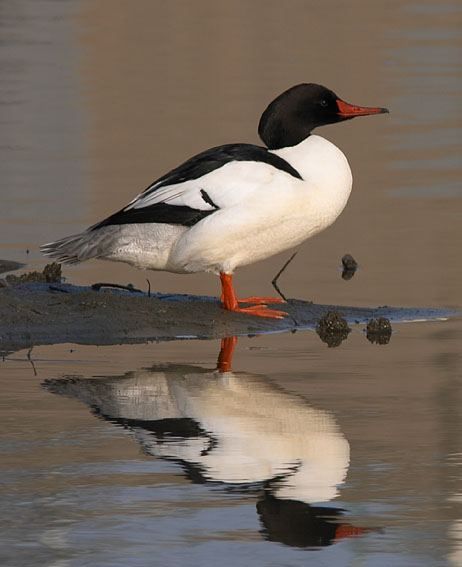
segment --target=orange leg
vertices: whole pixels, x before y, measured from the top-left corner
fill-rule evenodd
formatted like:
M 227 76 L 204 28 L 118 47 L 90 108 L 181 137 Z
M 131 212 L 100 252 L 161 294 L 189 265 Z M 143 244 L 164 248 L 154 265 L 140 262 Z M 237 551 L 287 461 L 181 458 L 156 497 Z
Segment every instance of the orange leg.
M 268 309 L 266 305 L 259 301 L 248 301 L 251 300 L 263 300 L 266 298 L 248 298 L 241 302 L 246 302 L 258 303 L 249 307 L 239 307 L 239 301 L 236 297 L 232 281 L 232 275 L 221 272 L 220 277 L 222 289 L 221 300 L 224 308 L 228 310 L 240 313 L 244 313 L 262 317 L 279 319 L 284 318 L 287 314 L 286 312 Z
M 232 359 L 234 350 L 238 340 L 236 336 L 227 337 L 222 339 L 220 352 L 218 356 L 217 369 L 221 372 L 227 372 L 231 371 Z

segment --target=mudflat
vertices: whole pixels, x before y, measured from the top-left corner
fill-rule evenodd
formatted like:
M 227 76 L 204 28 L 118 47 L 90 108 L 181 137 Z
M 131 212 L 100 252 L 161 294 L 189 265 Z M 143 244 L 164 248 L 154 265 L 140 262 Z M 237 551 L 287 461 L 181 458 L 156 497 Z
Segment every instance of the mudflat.
M 216 297 L 154 293 L 149 295 L 143 292 L 106 288 L 94 289 L 65 283 L 25 282 L 0 288 L 0 352 L 8 352 L 37 345 L 71 342 L 81 344 L 115 344 L 187 338 L 212 338 L 311 329 L 315 329 L 320 319 L 330 312 L 337 312 L 350 324 L 367 324 L 370 320 L 385 317 L 393 323 L 419 320 L 442 319 L 450 317 L 454 312 L 449 310 L 424 308 L 362 307 L 317 304 L 296 299 L 288 299 L 287 303 L 274 307 L 286 311 L 288 315 L 283 319 L 268 319 L 225 311 Z

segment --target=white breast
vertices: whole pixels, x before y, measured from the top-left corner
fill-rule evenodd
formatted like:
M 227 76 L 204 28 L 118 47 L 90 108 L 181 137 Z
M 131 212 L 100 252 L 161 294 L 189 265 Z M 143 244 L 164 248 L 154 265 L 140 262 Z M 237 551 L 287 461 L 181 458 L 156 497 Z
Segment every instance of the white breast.
M 352 173 L 346 157 L 341 150 L 329 141 L 317 135 L 312 135 L 296 146 L 272 151 L 283 158 L 299 171 L 307 186 L 307 191 L 310 196 L 311 218 L 318 217 L 318 222 L 321 226 L 319 230 L 326 228 L 336 219 L 343 210 L 348 200 L 352 186 Z

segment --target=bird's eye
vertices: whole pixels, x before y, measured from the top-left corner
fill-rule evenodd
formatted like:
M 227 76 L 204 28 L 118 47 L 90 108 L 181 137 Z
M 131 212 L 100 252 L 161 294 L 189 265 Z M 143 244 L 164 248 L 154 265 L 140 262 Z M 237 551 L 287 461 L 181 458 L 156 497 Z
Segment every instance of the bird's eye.
M 327 107 L 328 105 L 328 104 L 327 100 L 323 99 L 320 103 L 322 107 Z

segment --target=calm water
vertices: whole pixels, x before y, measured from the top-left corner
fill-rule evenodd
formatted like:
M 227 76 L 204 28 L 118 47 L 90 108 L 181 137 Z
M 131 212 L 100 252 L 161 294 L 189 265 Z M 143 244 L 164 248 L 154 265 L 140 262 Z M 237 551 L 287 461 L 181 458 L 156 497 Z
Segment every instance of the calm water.
M 388 345 L 371 345 L 358 327 L 339 348 L 328 349 L 313 332 L 239 339 L 231 373 L 215 371 L 220 344 L 215 341 L 189 341 L 117 347 L 58 345 L 13 353 L 0 363 L 1 451 L 0 561 L 4 566 L 235 566 L 365 565 L 370 566 L 462 566 L 461 321 L 399 325 Z M 360 119 L 318 131 L 345 150 L 353 170 L 354 188 L 348 207 L 334 226 L 304 246 L 279 282 L 287 296 L 340 304 L 461 307 L 462 167 L 460 156 L 462 72 L 461 5 L 455 2 L 309 2 L 239 1 L 225 4 L 201 0 L 197 2 L 4 0 L 0 5 L 0 156 L 2 203 L 0 210 L 0 258 L 26 262 L 31 269 L 43 267 L 38 244 L 78 231 L 127 203 L 134 195 L 169 168 L 206 147 L 233 141 L 257 142 L 256 128 L 261 111 L 278 92 L 303 80 L 326 84 L 351 103 L 389 107 L 391 115 Z M 94 262 L 65 271 L 76 284 L 106 280 L 145 286 L 145 274 L 121 265 Z M 285 260 L 288 253 L 239 271 L 236 284 L 243 295 L 271 293 L 270 280 Z M 151 284 L 160 291 L 216 294 L 218 285 L 212 276 L 150 275 Z M 361 266 L 351 281 L 341 279 L 340 258 L 349 251 Z

